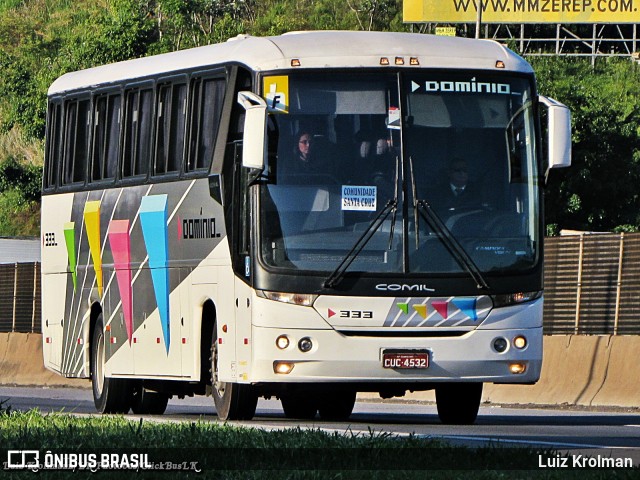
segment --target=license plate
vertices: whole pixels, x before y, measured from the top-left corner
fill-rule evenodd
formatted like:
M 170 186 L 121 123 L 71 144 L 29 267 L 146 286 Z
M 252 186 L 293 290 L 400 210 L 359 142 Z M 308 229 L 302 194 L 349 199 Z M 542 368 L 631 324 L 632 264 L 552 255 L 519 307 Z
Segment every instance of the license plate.
M 383 368 L 392 369 L 426 369 L 429 365 L 429 351 L 413 351 L 405 352 L 383 351 Z

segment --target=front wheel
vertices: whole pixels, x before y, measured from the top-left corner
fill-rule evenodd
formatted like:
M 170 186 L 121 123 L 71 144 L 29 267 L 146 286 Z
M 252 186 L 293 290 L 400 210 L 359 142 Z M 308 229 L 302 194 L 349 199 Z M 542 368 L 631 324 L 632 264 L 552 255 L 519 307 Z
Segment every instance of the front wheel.
M 318 408 L 321 419 L 332 421 L 345 421 L 349 419 L 354 407 L 356 399 L 356 391 L 333 391 L 325 394 L 320 397 Z
M 219 381 L 218 372 L 218 355 L 217 330 L 214 324 L 211 351 L 211 372 L 212 394 L 218 417 L 222 420 L 250 420 L 254 417 L 257 405 L 258 397 L 251 385 L 223 382 Z
M 437 409 L 440 420 L 445 424 L 456 425 L 462 425 L 473 424 L 476 420 L 481 400 L 483 385 L 482 383 L 447 383 L 436 386 L 435 392 Z
M 129 412 L 132 400 L 132 389 L 131 382 L 126 379 L 110 378 L 105 376 L 106 350 L 106 344 L 104 332 L 104 321 L 101 313 L 94 327 L 91 349 L 90 370 L 91 368 L 92 389 L 94 401 L 97 411 L 103 414 L 116 413 L 125 414 Z

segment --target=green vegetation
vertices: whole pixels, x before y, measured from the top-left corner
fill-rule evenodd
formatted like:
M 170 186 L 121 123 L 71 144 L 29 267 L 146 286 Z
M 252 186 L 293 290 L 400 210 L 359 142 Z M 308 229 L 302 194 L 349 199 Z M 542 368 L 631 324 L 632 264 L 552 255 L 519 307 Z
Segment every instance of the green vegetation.
M 284 479 L 363 479 L 456 478 L 464 479 L 539 478 L 557 479 L 574 478 L 632 478 L 637 472 L 633 470 L 545 470 L 538 467 L 538 454 L 554 459 L 558 452 L 518 448 L 512 449 L 489 447 L 477 449 L 449 447 L 435 440 L 410 436 L 402 438 L 370 431 L 366 434 L 342 434 L 300 429 L 266 431 L 253 428 L 240 428 L 201 420 L 189 423 L 164 423 L 128 420 L 122 416 L 79 417 L 63 414 L 42 415 L 39 411 L 13 412 L 4 403 L 0 405 L 0 443 L 5 449 L 39 450 L 41 464 L 46 465 L 45 453 L 62 457 L 66 453 L 87 455 L 109 453 L 148 454 L 149 463 L 171 462 L 177 464 L 196 462 L 202 473 L 140 471 L 135 478 L 181 477 L 257 479 L 273 478 Z M 75 475 L 67 471 L 43 471 L 38 472 L 38 478 L 67 478 Z M 26 471 L 4 473 L 9 478 L 31 478 L 34 473 Z M 99 471 L 99 478 L 122 478 L 123 472 Z
M 42 165 L 47 88 L 55 78 L 66 72 L 121 60 L 223 41 L 240 33 L 274 35 L 293 30 L 330 29 L 407 31 L 410 26 L 402 24 L 402 0 L 243 0 L 0 0 L 0 132 L 0 164 L 10 162 L 28 172 Z M 640 174 L 640 66 L 628 61 L 599 60 L 594 69 L 588 60 L 557 58 L 530 58 L 539 76 L 540 91 L 570 105 L 574 120 L 573 168 L 553 173 L 547 193 L 547 219 L 551 233 L 563 229 L 638 231 L 640 227 L 640 192 L 637 186 Z M 0 173 L 0 235 L 38 234 L 38 199 L 32 199 L 30 193 L 34 180 L 28 173 L 24 186 L 4 177 L 5 168 Z

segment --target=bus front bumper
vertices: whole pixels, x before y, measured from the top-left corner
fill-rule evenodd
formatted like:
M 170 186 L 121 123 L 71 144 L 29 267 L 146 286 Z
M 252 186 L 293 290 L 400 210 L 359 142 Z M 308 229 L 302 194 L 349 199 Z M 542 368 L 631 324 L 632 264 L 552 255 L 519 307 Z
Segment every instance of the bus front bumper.
M 535 383 L 540 377 L 542 361 L 542 328 L 497 329 L 477 329 L 460 336 L 442 337 L 388 337 L 360 332 L 356 335 L 344 334 L 332 329 L 304 330 L 260 327 L 252 326 L 253 355 L 251 371 L 242 376 L 245 383 L 404 383 L 475 382 L 508 383 Z M 398 358 L 398 353 L 419 359 L 414 362 L 406 362 L 405 367 L 415 366 L 420 368 L 395 368 L 398 362 L 389 361 L 389 357 Z M 516 347 L 514 339 L 525 338 L 526 345 L 521 348 Z M 424 362 L 425 352 L 429 358 Z

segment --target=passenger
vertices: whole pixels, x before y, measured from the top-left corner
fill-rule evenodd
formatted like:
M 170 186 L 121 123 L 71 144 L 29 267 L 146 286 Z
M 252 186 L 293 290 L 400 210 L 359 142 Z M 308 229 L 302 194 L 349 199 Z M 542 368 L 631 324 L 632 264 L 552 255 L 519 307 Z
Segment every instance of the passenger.
M 292 169 L 291 173 L 308 173 L 311 168 L 312 162 L 312 136 L 309 132 L 303 131 L 296 135 L 297 142 L 293 147 L 293 156 Z

